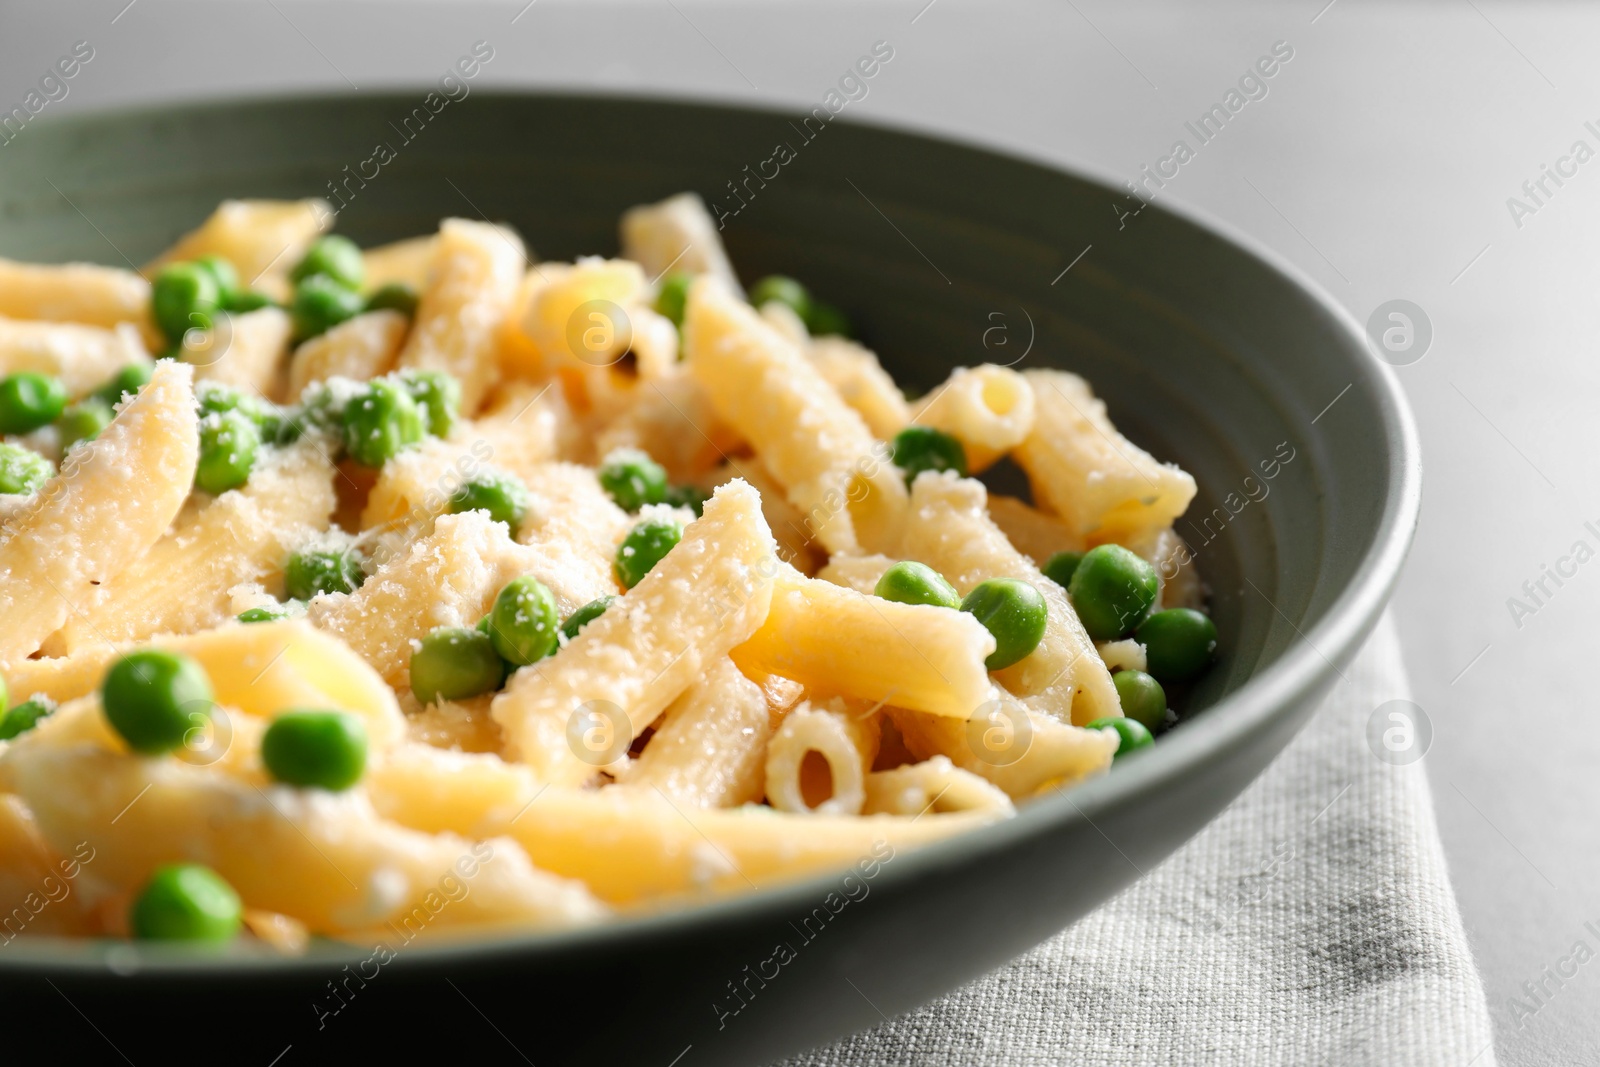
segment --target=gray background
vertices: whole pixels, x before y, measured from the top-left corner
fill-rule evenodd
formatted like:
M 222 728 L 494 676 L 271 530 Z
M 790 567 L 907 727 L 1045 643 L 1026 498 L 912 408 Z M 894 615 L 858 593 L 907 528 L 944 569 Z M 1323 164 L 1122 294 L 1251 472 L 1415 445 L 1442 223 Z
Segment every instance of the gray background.
M 1447 854 L 1506 1065 L 1600 1061 L 1600 963 L 1590 961 L 1531 1018 L 1514 1016 L 1507 1001 L 1583 940 L 1600 949 L 1584 922 L 1600 924 L 1596 708 L 1584 673 L 1599 657 L 1600 561 L 1591 561 L 1518 626 L 1506 602 L 1580 538 L 1600 547 L 1582 523 L 1600 520 L 1591 420 L 1600 392 L 1595 354 L 1600 158 L 1592 160 L 1518 227 L 1505 202 L 1581 137 L 1600 150 L 1584 121 L 1600 122 L 1600 76 L 1592 57 L 1600 11 L 1492 0 L 1382 5 L 1316 0 L 1263 4 L 1127 6 L 1105 2 L 994 5 L 962 0 L 898 0 L 860 5 L 710 4 L 687 0 L 596 3 L 416 4 L 110 0 L 33 7 L 0 3 L 0 109 L 8 110 L 75 40 L 89 40 L 97 54 L 44 116 L 140 102 L 307 87 L 353 93 L 432 80 L 479 38 L 497 51 L 474 86 L 585 86 L 812 107 L 853 60 L 881 38 L 897 51 L 850 117 L 909 126 L 1127 177 L 1153 162 L 1277 40 L 1289 41 L 1296 54 L 1217 139 L 1179 173 L 1163 195 L 1199 207 L 1291 258 L 1363 322 L 1381 302 L 1404 297 L 1426 309 L 1435 333 L 1427 357 L 1399 372 L 1420 424 L 1427 470 L 1422 525 L 1396 603 L 1417 697 L 1435 727 L 1427 764 Z

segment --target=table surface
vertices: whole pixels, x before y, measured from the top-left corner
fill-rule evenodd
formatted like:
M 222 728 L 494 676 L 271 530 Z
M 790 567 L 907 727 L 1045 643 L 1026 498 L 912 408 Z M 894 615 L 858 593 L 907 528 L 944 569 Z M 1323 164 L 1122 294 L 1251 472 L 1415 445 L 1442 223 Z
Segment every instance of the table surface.
M 1600 77 L 1588 53 L 1600 27 L 1600 11 L 1489 0 L 1378 6 L 1342 0 L 1264 4 L 1131 6 L 1102 0 L 996 6 L 968 0 L 886 0 L 858 5 L 713 4 L 684 0 L 414 4 L 103 0 L 30 6 L 0 2 L 0 104 L 7 111 L 76 40 L 95 52 L 51 114 L 138 102 L 309 87 L 354 93 L 433 80 L 480 38 L 496 50 L 478 86 L 570 86 L 812 106 L 873 41 L 890 41 L 896 54 L 850 113 L 1135 178 L 1280 40 L 1294 57 L 1163 193 L 1221 218 L 1292 259 L 1362 321 L 1391 298 L 1414 301 L 1433 324 L 1427 356 L 1398 371 L 1419 422 L 1427 469 L 1421 527 L 1395 603 L 1416 696 L 1435 728 L 1426 762 L 1443 840 L 1505 1065 L 1600 1061 L 1600 967 L 1582 968 L 1540 1006 L 1522 992 L 1582 941 L 1600 948 L 1584 922 L 1600 920 L 1600 855 L 1593 826 L 1600 799 L 1600 731 L 1581 728 L 1590 695 L 1568 663 L 1593 652 L 1600 565 L 1552 581 L 1579 540 L 1600 548 L 1600 499 L 1583 428 L 1600 392 L 1600 366 L 1584 355 L 1600 330 L 1594 237 L 1600 228 Z M 1568 173 L 1538 186 L 1547 165 Z

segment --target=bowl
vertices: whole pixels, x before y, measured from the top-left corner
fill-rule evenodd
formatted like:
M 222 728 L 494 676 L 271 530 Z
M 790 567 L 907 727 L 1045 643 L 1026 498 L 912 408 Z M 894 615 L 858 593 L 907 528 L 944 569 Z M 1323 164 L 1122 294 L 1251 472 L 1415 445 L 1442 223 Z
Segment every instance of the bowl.
M 1277 257 L 1193 214 L 1135 199 L 1113 182 L 963 145 L 837 119 L 655 99 L 477 92 L 432 114 L 418 92 L 281 98 L 104 113 L 40 124 L 0 149 L 0 256 L 45 261 L 143 262 L 226 198 L 327 196 L 339 206 L 338 230 L 366 244 L 432 231 L 444 215 L 510 221 L 547 260 L 615 251 L 620 211 L 689 188 L 712 204 L 733 261 L 746 279 L 783 271 L 845 309 L 897 379 L 927 388 L 957 365 L 987 362 L 1070 368 L 1090 380 L 1127 436 L 1194 473 L 1201 492 L 1180 524 L 1210 585 L 1222 659 L 1188 697 L 1188 717 L 1153 748 L 1068 793 L 1031 803 L 1009 822 L 882 862 L 869 879 L 813 878 L 726 901 L 585 930 L 406 948 L 384 961 L 330 942 L 297 959 L 200 956 L 123 943 L 14 940 L 0 944 L 0 986 L 14 1018 L 140 1059 L 270 1062 L 437 1051 L 491 1061 L 758 1064 L 881 1022 L 1003 963 L 1078 919 L 1170 854 L 1240 793 L 1298 730 L 1375 623 L 1395 581 L 1418 515 L 1420 468 L 1415 429 L 1395 381 L 1345 312 Z

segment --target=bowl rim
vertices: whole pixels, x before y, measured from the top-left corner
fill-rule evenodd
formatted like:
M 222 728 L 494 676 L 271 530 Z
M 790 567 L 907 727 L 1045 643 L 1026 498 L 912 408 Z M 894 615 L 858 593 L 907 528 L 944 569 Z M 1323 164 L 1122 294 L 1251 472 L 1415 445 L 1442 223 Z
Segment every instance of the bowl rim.
M 1334 661 L 1351 657 L 1386 607 L 1415 532 L 1421 504 L 1421 455 L 1417 426 L 1394 369 L 1374 356 L 1356 319 L 1298 265 L 1230 223 L 1182 200 L 1162 199 L 1146 206 L 1217 240 L 1288 281 L 1360 357 L 1348 368 L 1379 409 L 1388 458 L 1383 504 L 1371 545 L 1347 586 L 1324 608 L 1323 616 L 1265 667 L 1173 735 L 1116 770 L 1018 808 L 1015 817 L 908 850 L 877 875 L 879 888 L 914 883 L 946 865 L 966 866 L 1072 821 L 1086 821 L 1133 798 L 1160 792 L 1176 779 L 1305 699 L 1340 671 Z M 442 967 L 470 958 L 478 962 L 619 948 L 636 941 L 690 936 L 727 924 L 788 915 L 822 898 L 850 868 L 840 868 L 746 893 L 617 917 L 586 927 L 528 932 L 495 928 L 486 936 L 454 939 L 401 951 L 407 970 Z M 365 955 L 354 943 L 337 942 L 305 956 L 239 955 L 198 956 L 167 946 L 143 946 L 117 941 L 42 936 L 11 942 L 0 958 L 0 974 L 125 974 L 135 972 L 147 977 L 301 977 Z M 111 121 L 156 119 L 289 104 L 348 105 L 346 94 L 318 88 L 274 93 L 251 93 L 87 109 L 50 119 L 44 127 L 61 134 Z M 852 115 L 843 125 L 974 152 L 1066 177 L 1121 195 L 1125 180 L 1105 167 L 1059 160 L 917 123 Z M 790 120 L 802 113 L 781 105 L 768 106 L 704 95 L 535 86 L 480 88 L 475 94 L 501 101 L 596 101 Z M 402 81 L 362 95 L 362 103 L 407 102 L 428 86 Z

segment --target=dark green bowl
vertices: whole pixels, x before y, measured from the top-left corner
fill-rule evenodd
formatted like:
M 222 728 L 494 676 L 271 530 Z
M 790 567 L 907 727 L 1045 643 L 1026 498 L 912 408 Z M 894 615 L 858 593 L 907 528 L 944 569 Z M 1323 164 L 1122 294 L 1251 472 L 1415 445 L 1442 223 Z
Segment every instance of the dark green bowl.
M 837 875 L 692 910 L 587 931 L 407 950 L 376 972 L 335 947 L 295 960 L 196 958 L 135 947 L 18 940 L 0 946 L 0 985 L 13 1023 L 97 1047 L 85 1017 L 135 1062 L 214 1057 L 266 1064 L 292 1044 L 289 1062 L 441 1049 L 491 1061 L 655 1063 L 758 1063 L 878 1022 L 1002 963 L 1076 920 L 1172 852 L 1234 798 L 1290 739 L 1374 624 L 1399 571 L 1418 514 L 1420 467 L 1414 428 L 1395 382 L 1346 314 L 1284 263 L 1214 225 L 1156 206 L 1119 219 L 1133 204 L 1112 184 L 980 150 L 882 129 L 766 112 L 653 100 L 476 93 L 419 123 L 421 92 L 171 107 L 40 124 L 0 150 L 0 256 L 42 260 L 144 261 L 227 197 L 298 197 L 344 190 L 339 229 L 364 244 L 431 231 L 447 214 L 511 221 L 545 259 L 614 251 L 619 211 L 685 189 L 696 190 L 726 211 L 724 238 L 743 277 L 790 273 L 848 312 L 897 378 L 926 388 L 957 365 L 989 361 L 1070 368 L 1090 379 L 1128 436 L 1195 473 L 1201 494 L 1182 523 L 1212 589 L 1223 659 L 1189 697 L 1194 717 L 1106 777 L 1027 807 L 1008 824 L 892 859 L 836 914 L 821 908 Z M 363 164 L 382 142 L 396 153 L 386 165 Z M 785 940 L 795 957 L 780 967 L 765 963 Z

